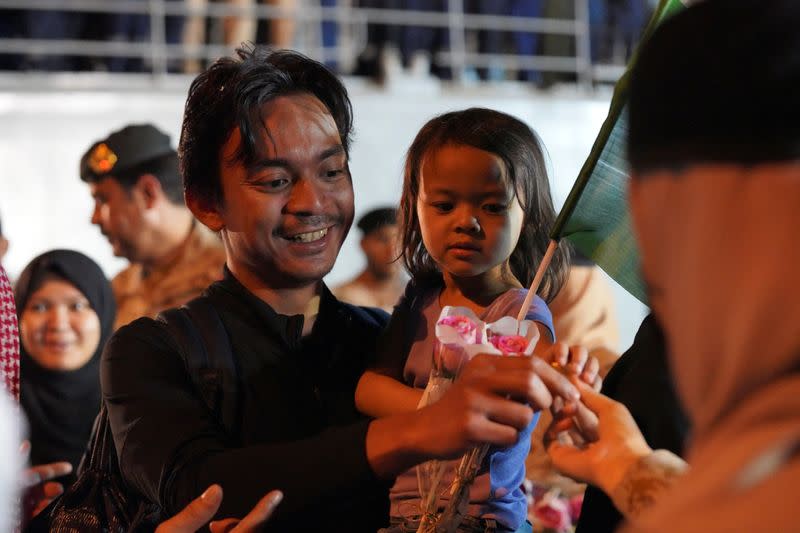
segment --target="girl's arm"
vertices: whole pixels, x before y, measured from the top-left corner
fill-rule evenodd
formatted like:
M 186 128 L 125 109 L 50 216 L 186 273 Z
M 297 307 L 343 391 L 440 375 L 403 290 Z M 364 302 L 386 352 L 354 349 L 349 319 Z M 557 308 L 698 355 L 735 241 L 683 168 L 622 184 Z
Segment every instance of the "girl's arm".
M 416 409 L 422 395 L 422 390 L 410 387 L 393 378 L 373 370 L 367 370 L 360 379 L 356 388 L 355 399 L 356 406 L 359 411 L 369 416 L 378 418 L 390 415 L 411 412 Z
M 412 329 L 409 322 L 413 313 L 411 308 L 415 290 L 410 282 L 405 292 L 396 306 L 388 323 L 378 342 L 378 348 L 375 358 L 367 371 L 363 374 L 358 383 L 355 394 L 355 405 L 360 412 L 372 417 L 379 417 L 415 411 L 423 392 L 403 384 L 403 371 L 411 344 L 410 334 Z

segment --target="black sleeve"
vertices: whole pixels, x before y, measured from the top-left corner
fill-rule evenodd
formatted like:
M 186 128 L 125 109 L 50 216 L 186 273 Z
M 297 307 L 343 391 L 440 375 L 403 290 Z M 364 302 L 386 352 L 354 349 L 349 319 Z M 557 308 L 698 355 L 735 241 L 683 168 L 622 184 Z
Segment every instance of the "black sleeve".
M 108 343 L 102 358 L 101 380 L 121 469 L 126 482 L 152 501 L 157 502 L 170 514 L 176 512 L 214 483 L 223 486 L 224 498 L 218 517 L 242 517 L 270 490 L 279 488 L 286 495 L 275 516 L 294 513 L 333 495 L 377 483 L 367 461 L 365 443 L 369 421 L 329 429 L 304 440 L 234 448 L 193 389 L 176 346 L 159 324 L 149 319 L 141 319 L 117 332 Z
M 413 314 L 414 296 L 416 292 L 413 283 L 409 282 L 403 295 L 395 307 L 387 325 L 379 337 L 376 353 L 374 358 L 369 366 L 371 370 L 393 378 L 399 381 L 403 381 L 403 371 L 410 348 L 412 340 L 411 322 Z

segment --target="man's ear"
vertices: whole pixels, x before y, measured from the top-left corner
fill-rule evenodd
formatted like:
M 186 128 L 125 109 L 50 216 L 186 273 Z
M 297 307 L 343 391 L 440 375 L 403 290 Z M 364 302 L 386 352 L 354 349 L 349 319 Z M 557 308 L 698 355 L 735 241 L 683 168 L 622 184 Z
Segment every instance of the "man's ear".
M 143 201 L 144 205 L 147 209 L 151 209 L 160 202 L 166 200 L 165 194 L 163 190 L 160 182 L 157 177 L 148 173 L 140 175 L 134 187 L 138 192 Z
M 211 230 L 215 232 L 221 231 L 225 226 L 223 218 L 220 213 L 219 206 L 214 203 L 204 199 L 199 198 L 189 192 L 185 192 L 185 201 L 187 206 L 196 218 L 203 224 Z

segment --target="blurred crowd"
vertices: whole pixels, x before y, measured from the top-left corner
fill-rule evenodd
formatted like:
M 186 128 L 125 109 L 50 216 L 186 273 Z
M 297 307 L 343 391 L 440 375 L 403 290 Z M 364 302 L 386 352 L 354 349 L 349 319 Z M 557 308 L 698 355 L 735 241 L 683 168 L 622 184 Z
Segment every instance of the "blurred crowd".
M 288 14 L 312 7 L 347 7 L 445 13 L 450 9 L 446 0 L 319 0 L 261 0 L 262 4 L 277 8 L 272 19 L 255 15 L 258 0 L 212 0 L 238 9 L 238 14 L 220 17 L 208 15 L 209 0 L 185 0 L 185 7 L 198 14 L 165 16 L 163 41 L 168 45 L 184 45 L 184 59 L 171 58 L 167 65 L 169 72 L 197 73 L 211 61 L 196 49 L 201 45 L 221 45 L 231 48 L 248 41 L 283 48 L 303 48 L 309 42 L 308 35 L 313 33 L 315 46 L 325 49 L 325 64 L 341 74 L 353 74 L 381 79 L 404 68 L 414 75 L 448 78 L 452 76 L 448 60 L 437 53 L 450 50 L 449 27 L 422 26 L 370 22 L 366 24 L 366 38 L 356 38 L 351 21 L 343 25 L 330 17 L 320 23 L 297 20 Z M 0 39 L 15 39 L 150 43 L 152 14 L 140 13 L 5 9 L 0 12 Z M 624 64 L 654 8 L 655 0 L 587 0 L 592 62 Z M 575 35 L 468 28 L 464 37 L 468 53 L 526 56 L 571 57 L 576 55 Z M 152 69 L 150 52 L 143 48 L 131 51 L 131 56 L 97 56 L 18 54 L 0 54 L 0 70 L 147 72 Z M 567 20 L 576 18 L 575 3 L 555 0 L 467 0 L 462 4 L 465 14 Z M 566 75 L 527 69 L 512 72 L 491 62 L 468 70 L 469 77 L 486 80 L 516 79 L 543 84 L 564 79 Z M 183 0 L 165 0 L 169 6 Z

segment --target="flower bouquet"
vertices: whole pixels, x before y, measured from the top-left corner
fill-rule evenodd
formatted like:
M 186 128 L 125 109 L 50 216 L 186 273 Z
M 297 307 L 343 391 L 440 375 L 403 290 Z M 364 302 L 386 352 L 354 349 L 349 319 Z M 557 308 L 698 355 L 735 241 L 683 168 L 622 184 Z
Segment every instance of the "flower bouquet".
M 448 386 L 454 381 L 465 362 L 478 353 L 487 353 L 502 356 L 531 355 L 540 335 L 533 321 L 519 321 L 511 317 L 504 317 L 493 323 L 487 324 L 481 321 L 468 308 L 447 306 L 443 310 L 436 327 L 437 340 L 441 348 L 438 354 L 434 353 L 434 363 L 424 401 L 441 397 L 441 393 L 429 392 L 429 388 L 438 391 L 442 384 L 430 386 L 434 379 L 447 380 Z M 449 490 L 450 496 L 448 503 L 441 515 L 436 516 L 436 506 L 439 485 L 445 464 L 438 462 L 438 470 L 426 467 L 430 462 L 418 468 L 418 478 L 422 500 L 422 520 L 417 533 L 454 533 L 465 516 L 469 498 L 469 490 L 489 449 L 489 445 L 480 445 L 466 452 L 459 463 L 452 483 Z

